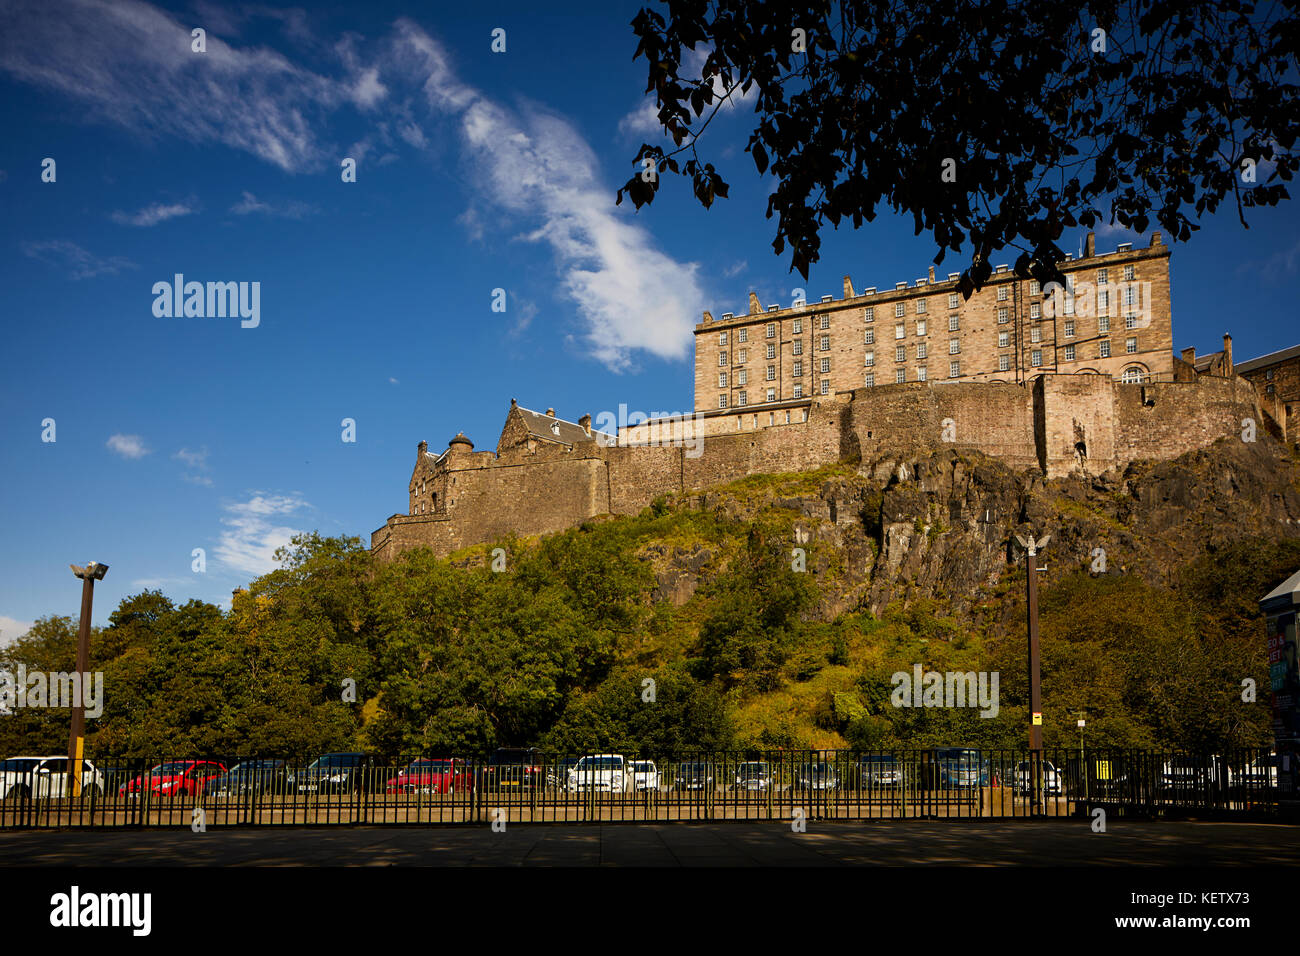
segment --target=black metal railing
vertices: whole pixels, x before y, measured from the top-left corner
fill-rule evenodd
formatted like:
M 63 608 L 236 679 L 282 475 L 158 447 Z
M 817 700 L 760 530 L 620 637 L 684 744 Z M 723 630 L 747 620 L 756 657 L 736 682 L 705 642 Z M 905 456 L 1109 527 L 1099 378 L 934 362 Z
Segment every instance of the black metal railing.
M 1271 818 L 1278 810 L 1277 770 L 1267 753 L 1194 754 L 1123 750 L 1045 750 L 1036 756 L 1023 751 L 935 748 L 925 750 L 716 752 L 669 756 L 530 754 L 526 760 L 505 762 L 491 758 L 425 757 L 388 760 L 358 754 L 299 762 L 275 758 L 87 761 L 79 790 L 67 775 L 33 766 L 0 771 L 0 828 L 392 825 L 791 820 L 845 820 L 1084 817 L 1099 807 L 1119 816 L 1229 815 Z

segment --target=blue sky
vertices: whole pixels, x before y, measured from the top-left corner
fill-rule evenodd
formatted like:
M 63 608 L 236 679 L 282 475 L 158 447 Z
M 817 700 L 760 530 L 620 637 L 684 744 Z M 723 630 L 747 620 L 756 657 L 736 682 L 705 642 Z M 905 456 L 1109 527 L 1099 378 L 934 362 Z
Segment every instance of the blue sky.
M 846 272 L 860 289 L 924 276 L 935 250 L 906 220 L 886 214 L 862 229 L 825 232 L 822 261 L 805 284 L 770 249 L 775 224 L 763 216 L 772 179 L 759 179 L 745 153 L 750 106 L 729 110 L 710 126 L 705 150 L 732 184 L 731 198 L 703 211 L 680 182 L 640 214 L 612 203 L 638 145 L 649 136 L 644 61 L 632 61 L 635 3 L 473 5 L 317 4 L 305 10 L 251 5 L 0 2 L 0 95 L 8 134 L 0 142 L 4 374 L 0 379 L 0 642 L 14 637 L 39 615 L 77 613 L 80 587 L 66 565 L 99 559 L 112 569 L 97 589 L 95 621 L 102 624 L 123 597 L 148 587 L 226 604 L 231 590 L 271 567 L 270 553 L 299 529 L 363 537 L 406 506 L 406 482 L 421 438 L 437 450 L 462 429 L 482 448 L 494 448 L 510 399 L 572 419 L 604 410 L 689 410 L 692 400 L 691 330 L 702 309 L 743 312 L 750 288 L 766 303 L 790 301 L 792 288 L 838 295 Z M 1300 226 L 1292 208 L 1254 213 L 1245 231 L 1228 205 L 1172 257 L 1175 346 L 1211 351 L 1230 330 L 1239 360 L 1300 342 L 1293 291 L 1300 260 Z M 260 325 L 242 329 L 238 318 L 156 318 L 152 286 L 179 273 L 188 280 L 260 282 Z M 1098 231 L 1098 251 L 1141 238 L 1117 228 Z M 341 182 L 342 158 L 357 159 L 357 182 Z M 191 52 L 192 28 L 206 29 L 207 53 Z M 507 290 L 505 314 L 490 309 L 495 288 Z M 506 30 L 506 53 L 490 51 L 495 28 Z M 356 442 L 342 442 L 342 419 L 356 420 Z M 44 158 L 56 160 L 56 182 L 41 182 Z M 193 548 L 205 549 L 206 572 L 192 571 Z M 43 420 L 55 419 L 55 442 L 42 442 Z M 950 257 L 937 271 L 958 271 L 965 261 Z

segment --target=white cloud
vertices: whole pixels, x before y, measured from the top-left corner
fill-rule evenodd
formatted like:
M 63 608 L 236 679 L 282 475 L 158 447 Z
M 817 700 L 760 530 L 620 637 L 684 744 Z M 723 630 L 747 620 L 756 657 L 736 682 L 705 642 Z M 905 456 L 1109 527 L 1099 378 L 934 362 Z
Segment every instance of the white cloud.
M 190 467 L 202 470 L 207 470 L 208 450 L 205 445 L 202 449 L 196 451 L 186 448 L 182 448 L 173 455 L 173 458 L 181 461 Z
M 690 353 L 694 316 L 702 307 L 704 296 L 697 277 L 698 263 L 680 263 L 658 249 L 648 231 L 611 205 L 610 190 L 600 182 L 595 155 L 572 124 L 532 103 L 515 113 L 456 80 L 443 48 L 410 21 L 399 21 L 396 61 L 425 76 L 424 89 L 431 107 L 457 115 L 469 165 L 477 177 L 481 197 L 519 217 L 530 216 L 538 225 L 521 238 L 548 244 L 556 256 L 562 289 L 574 303 L 586 329 L 586 341 L 595 358 L 617 371 L 630 365 L 632 353 L 642 349 L 660 358 L 679 359 Z
M 653 97 L 648 97 L 640 102 L 638 106 L 619 120 L 618 131 L 626 137 L 635 136 L 647 138 L 652 142 L 659 139 L 669 139 L 658 118 L 659 109 Z M 687 82 L 701 78 L 704 65 L 711 51 L 708 47 L 702 46 L 685 53 L 679 73 Z M 742 91 L 738 86 L 733 89 L 731 96 L 722 103 L 720 112 L 727 113 L 754 101 L 759 91 L 758 83 L 752 83 L 747 91 Z M 705 107 L 704 118 L 709 116 L 713 108 L 727 93 L 727 88 L 723 83 L 720 76 L 715 75 L 710 83 L 716 102 Z
M 110 217 L 119 224 L 143 227 L 151 227 L 172 218 L 193 214 L 197 210 L 192 203 L 175 203 L 169 204 L 155 203 L 145 207 L 133 214 L 116 211 Z
M 102 275 L 114 275 L 125 268 L 137 268 L 136 264 L 122 256 L 102 257 L 95 255 L 70 240 L 26 241 L 22 246 L 24 253 L 28 256 L 69 271 L 70 276 L 74 281 Z
M 226 504 L 227 516 L 221 519 L 226 528 L 221 532 L 214 554 L 221 562 L 230 568 L 253 577 L 260 576 L 278 567 L 273 556 L 277 548 L 288 545 L 294 535 L 300 533 L 299 529 L 276 523 L 274 519 L 290 515 L 311 506 L 297 494 L 277 495 L 256 492 L 248 501 Z
M 6 616 L 0 615 L 0 647 L 15 642 L 28 632 L 34 622 L 25 622 Z
M 149 450 L 146 446 L 141 436 L 116 433 L 109 438 L 105 445 L 111 450 L 122 457 L 133 460 L 141 458 L 149 454 Z
M 739 274 L 749 267 L 747 260 L 740 260 L 723 270 L 723 276 L 726 278 L 732 278 Z
M 273 203 L 261 200 L 249 191 L 243 191 L 240 200 L 231 207 L 230 211 L 238 215 L 260 214 L 269 216 L 294 219 L 301 219 L 316 212 L 317 208 L 312 204 L 295 200 L 291 200 L 280 203 Z

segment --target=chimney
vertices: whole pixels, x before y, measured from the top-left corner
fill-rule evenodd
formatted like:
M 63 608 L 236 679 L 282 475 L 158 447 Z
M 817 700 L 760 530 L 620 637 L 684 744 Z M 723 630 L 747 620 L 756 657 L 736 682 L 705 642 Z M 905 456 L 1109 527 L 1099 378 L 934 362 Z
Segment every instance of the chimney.
M 1088 231 L 1085 243 L 1084 258 L 1092 258 L 1095 254 L 1095 235 L 1093 231 Z
M 579 424 L 583 429 L 583 430 L 589 437 L 591 434 L 591 418 L 590 414 L 584 414 L 579 420 Z
M 936 278 L 935 270 L 933 265 L 931 265 L 928 270 L 928 280 L 931 285 L 935 282 Z
M 422 440 L 418 444 L 418 456 L 422 458 L 427 453 L 428 449 L 427 441 Z
M 1186 363 L 1194 365 L 1196 360 L 1196 351 L 1194 347 L 1190 347 L 1188 348 L 1184 348 L 1181 352 L 1181 359 Z
M 511 407 L 513 408 L 517 407 L 517 400 L 513 398 L 511 400 Z
M 753 315 L 761 313 L 763 309 L 755 292 L 750 291 L 748 298 L 748 314 Z
M 1225 333 L 1223 337 L 1223 358 L 1224 372 L 1226 376 L 1231 377 L 1233 373 L 1232 341 L 1230 335 Z
M 855 297 L 854 287 L 850 276 L 845 275 L 843 279 L 843 297 L 846 299 L 850 299 Z
M 555 411 L 553 407 L 548 407 L 546 413 L 547 417 L 554 418 L 555 416 Z
M 713 317 L 710 311 L 706 310 L 703 313 L 703 324 L 709 324 L 713 322 Z
M 1163 245 L 1162 233 L 1159 231 L 1154 231 L 1152 234 L 1149 247 L 1155 247 Z

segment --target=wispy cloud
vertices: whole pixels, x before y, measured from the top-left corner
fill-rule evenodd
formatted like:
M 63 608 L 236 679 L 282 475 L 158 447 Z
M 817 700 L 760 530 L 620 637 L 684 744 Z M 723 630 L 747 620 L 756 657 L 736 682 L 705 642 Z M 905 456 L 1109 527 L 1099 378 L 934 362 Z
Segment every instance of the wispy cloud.
M 213 483 L 212 479 L 205 473 L 210 470 L 207 462 L 209 449 L 205 446 L 198 450 L 182 448 L 171 457 L 185 464 L 192 471 L 182 474 L 183 480 L 195 484 L 210 487 Z
M 740 260 L 725 268 L 722 273 L 725 278 L 732 278 L 739 274 L 749 267 L 747 260 Z
M 116 433 L 111 436 L 106 443 L 107 447 L 116 454 L 124 458 L 134 460 L 144 457 L 150 453 L 141 436 Z
M 24 636 L 31 627 L 34 622 L 24 622 L 11 617 L 0 615 L 0 647 L 14 642 Z
M 1239 275 L 1250 273 L 1257 274 L 1266 279 L 1280 279 L 1286 276 L 1294 276 L 1300 269 L 1300 239 L 1288 246 L 1265 258 L 1245 261 L 1237 267 L 1236 272 Z
M 302 219 L 318 211 L 317 207 L 312 204 L 296 200 L 290 200 L 279 203 L 260 200 L 251 192 L 243 191 L 240 200 L 231 207 L 230 211 L 238 215 L 258 214 L 281 218 Z
M 298 494 L 278 495 L 256 492 L 247 501 L 230 503 L 225 506 L 226 516 L 221 519 L 225 528 L 221 533 L 214 554 L 223 564 L 236 571 L 256 578 L 278 567 L 273 556 L 277 548 L 287 545 L 299 530 L 277 521 L 311 507 Z
M 652 97 L 646 97 L 640 102 L 637 107 L 620 119 L 617 130 L 625 137 L 639 137 L 652 143 L 668 138 L 658 118 L 659 108 Z M 688 80 L 701 78 L 704 65 L 711 51 L 707 46 L 699 46 L 686 53 L 681 64 L 681 75 Z M 753 83 L 746 92 L 738 86 L 732 89 L 731 96 L 723 101 L 719 111 L 728 113 L 755 100 L 759 91 L 758 84 Z M 727 90 L 720 77 L 716 75 L 712 78 L 711 87 L 715 98 L 715 104 L 726 96 Z M 704 116 L 708 116 L 712 106 L 707 106 Z
M 68 271 L 70 278 L 77 280 L 92 278 L 101 275 L 114 275 L 124 269 L 138 267 L 130 260 L 121 256 L 99 257 L 70 240 L 25 241 L 21 247 L 27 256 Z
M 182 202 L 169 204 L 155 203 L 147 206 L 132 214 L 116 211 L 112 213 L 111 218 L 119 224 L 141 227 L 150 227 L 170 219 L 192 214 L 197 211 L 197 205 L 191 202 Z
M 431 109 L 456 116 L 468 165 L 475 175 L 482 201 L 503 208 L 519 218 L 530 217 L 537 226 L 520 238 L 548 244 L 555 255 L 562 292 L 571 299 L 586 328 L 585 343 L 595 358 L 616 371 L 630 366 L 633 353 L 640 349 L 662 358 L 680 359 L 690 351 L 693 321 L 704 300 L 696 263 L 680 263 L 658 249 L 649 232 L 611 205 L 609 188 L 601 181 L 595 156 L 573 124 L 535 104 L 527 103 L 516 113 L 458 80 L 444 48 L 409 19 L 397 23 L 396 64 L 423 78 L 423 90 Z

